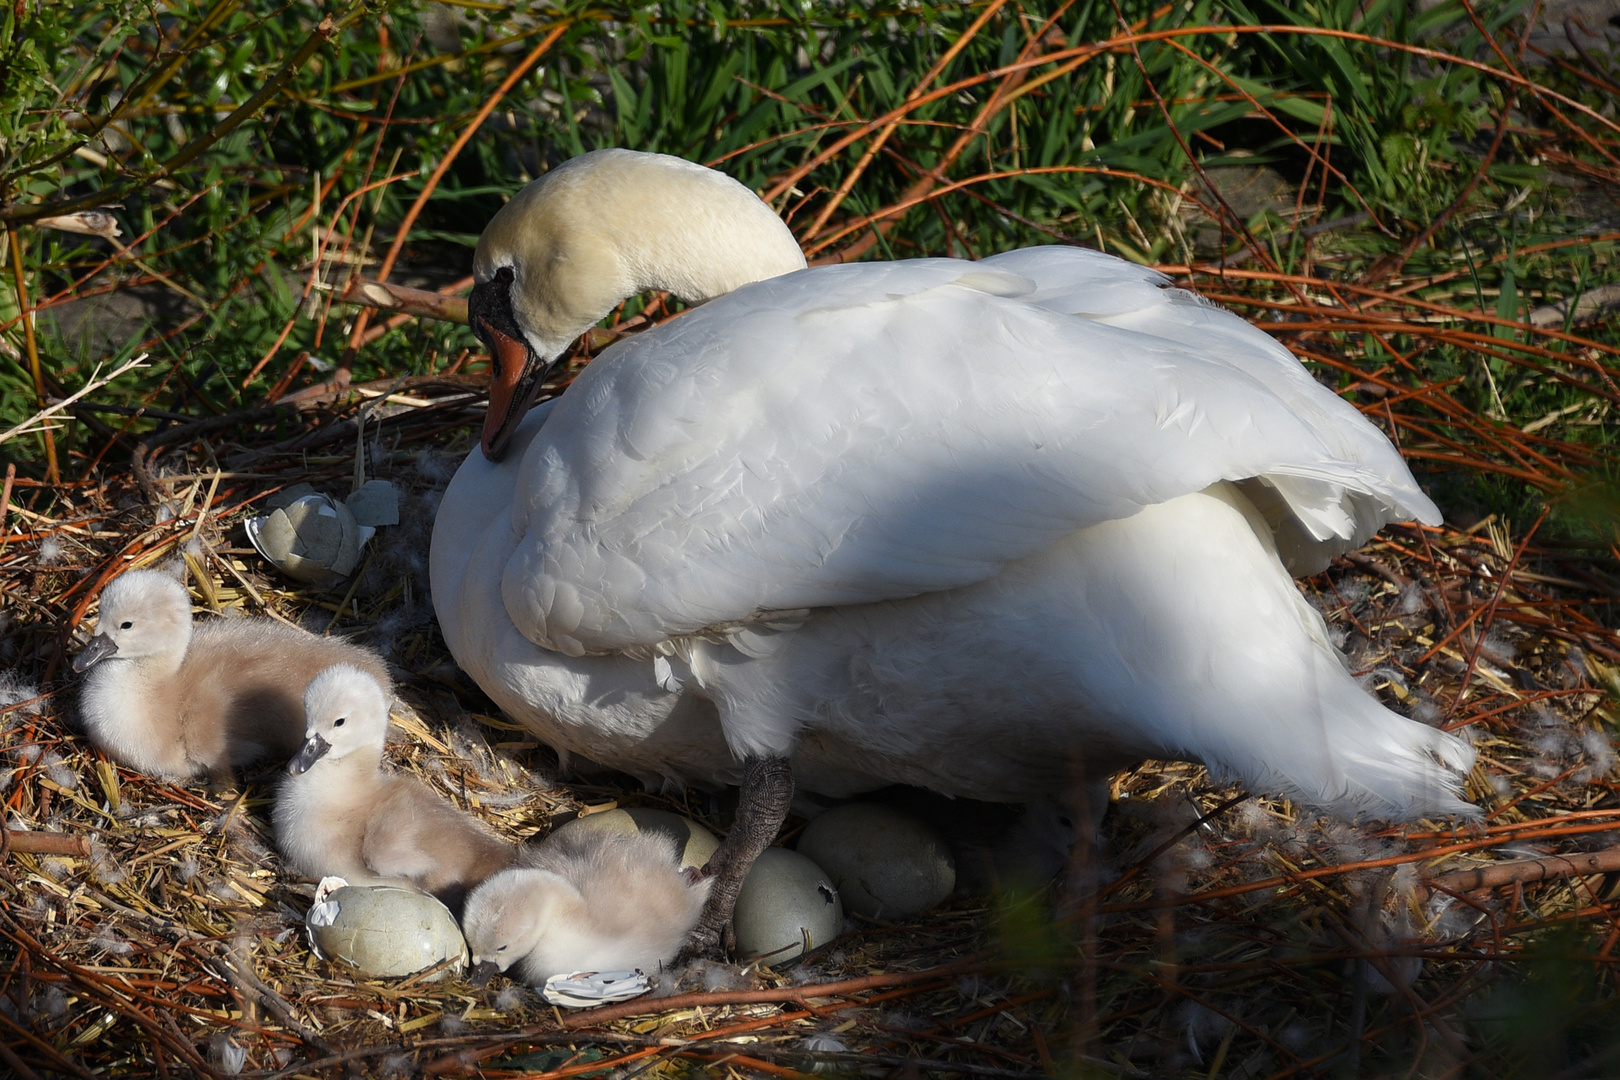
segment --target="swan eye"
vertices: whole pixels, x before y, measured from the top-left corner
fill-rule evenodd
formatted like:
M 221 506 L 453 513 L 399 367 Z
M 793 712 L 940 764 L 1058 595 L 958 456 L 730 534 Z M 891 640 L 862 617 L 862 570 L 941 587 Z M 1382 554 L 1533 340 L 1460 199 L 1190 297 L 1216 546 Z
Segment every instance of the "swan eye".
M 346 717 L 338 717 L 334 722 L 334 727 L 339 727 L 343 726 L 346 721 Z
M 128 630 L 133 627 L 133 621 L 125 621 L 120 624 L 120 629 Z

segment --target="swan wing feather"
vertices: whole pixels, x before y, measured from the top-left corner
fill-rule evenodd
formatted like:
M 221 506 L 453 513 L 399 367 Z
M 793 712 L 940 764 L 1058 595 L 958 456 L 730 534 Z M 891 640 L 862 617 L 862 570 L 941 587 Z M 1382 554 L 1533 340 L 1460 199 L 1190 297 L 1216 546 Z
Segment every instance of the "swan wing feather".
M 1350 405 L 1319 384 L 1283 347 L 1236 316 L 1175 288 L 1154 271 L 1082 249 L 1045 247 L 971 263 L 943 259 L 819 268 L 752 284 L 607 351 L 578 378 L 524 452 L 511 525 L 521 539 L 505 568 L 501 595 L 515 626 L 535 644 L 573 655 L 654 648 L 690 635 L 725 633 L 799 609 L 897 599 L 974 583 L 1070 534 L 1227 479 L 1264 484 L 1295 529 L 1301 563 L 1359 544 L 1386 520 L 1439 518 L 1390 443 Z

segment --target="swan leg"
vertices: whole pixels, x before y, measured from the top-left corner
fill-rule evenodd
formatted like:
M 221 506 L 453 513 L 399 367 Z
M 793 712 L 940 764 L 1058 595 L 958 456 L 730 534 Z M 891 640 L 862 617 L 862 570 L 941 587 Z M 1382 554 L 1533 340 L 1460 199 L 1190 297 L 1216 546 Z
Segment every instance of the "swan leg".
M 740 791 L 740 799 L 733 826 L 704 869 L 704 875 L 714 880 L 698 923 L 688 937 L 678 962 L 719 954 L 723 942 L 729 951 L 733 911 L 743 882 L 757 857 L 776 837 L 790 807 L 795 787 L 788 758 L 748 758 Z

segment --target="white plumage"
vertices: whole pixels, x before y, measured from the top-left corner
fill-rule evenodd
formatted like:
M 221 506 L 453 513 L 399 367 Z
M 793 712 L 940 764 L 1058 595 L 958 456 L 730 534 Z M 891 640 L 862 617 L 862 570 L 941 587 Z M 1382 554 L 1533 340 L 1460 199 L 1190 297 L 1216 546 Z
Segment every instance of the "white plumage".
M 500 464 L 473 452 L 449 485 L 432 547 L 433 598 L 456 659 L 508 713 L 556 746 L 658 781 L 735 783 L 742 758 L 790 757 L 800 786 L 840 796 L 898 781 L 980 799 L 1026 801 L 1146 757 L 1175 757 L 1341 813 L 1399 817 L 1472 811 L 1456 797 L 1473 755 L 1460 740 L 1387 711 L 1354 683 L 1291 579 L 1362 543 L 1388 520 L 1440 518 L 1386 438 L 1269 337 L 1148 270 L 1081 248 L 1031 248 L 973 263 L 940 259 L 814 268 L 748 284 L 603 353 L 560 399 L 517 424 Z M 553 288 L 531 252 L 557 244 L 543 179 L 495 218 L 480 243 L 476 272 L 521 298 Z M 632 162 L 651 239 L 610 238 L 626 263 L 682 262 L 677 228 L 684 205 L 717 197 L 637 154 Z M 514 320 L 532 354 L 564 334 L 527 314 L 557 304 L 513 301 Z M 628 166 L 621 152 L 565 165 L 574 190 Z M 613 218 L 621 207 L 610 198 L 563 206 L 587 243 L 591 217 Z
M 643 970 L 650 973 L 672 960 L 698 918 L 712 882 L 681 869 L 672 839 L 648 834 L 559 833 L 542 845 L 526 847 L 520 865 L 490 877 L 468 896 L 462 923 L 473 964 L 492 963 L 502 972 L 513 968 L 525 982 L 540 985 L 553 975 L 585 971 Z

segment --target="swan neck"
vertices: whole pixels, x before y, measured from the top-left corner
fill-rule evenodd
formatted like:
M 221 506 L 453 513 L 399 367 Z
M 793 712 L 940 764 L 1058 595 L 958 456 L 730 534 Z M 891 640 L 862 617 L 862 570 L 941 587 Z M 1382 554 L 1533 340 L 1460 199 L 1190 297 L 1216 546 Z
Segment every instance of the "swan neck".
M 324 765 L 329 781 L 341 778 L 344 782 L 357 782 L 382 772 L 383 747 L 368 744 L 353 749 L 339 757 L 327 756 L 316 762 L 317 769 Z
M 158 680 L 171 678 L 178 674 L 183 665 L 189 645 L 190 629 L 188 622 L 184 640 L 165 650 L 133 658 L 127 661 L 132 664 L 141 677 L 148 680 Z M 114 657 L 112 662 L 117 662 L 118 658 Z

